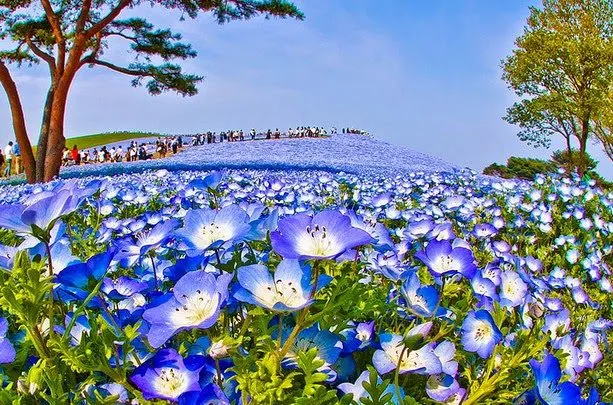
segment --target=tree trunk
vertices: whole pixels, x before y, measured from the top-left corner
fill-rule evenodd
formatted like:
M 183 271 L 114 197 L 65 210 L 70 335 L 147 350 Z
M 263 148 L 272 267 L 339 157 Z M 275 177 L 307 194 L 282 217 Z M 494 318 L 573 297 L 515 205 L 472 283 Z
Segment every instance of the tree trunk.
M 566 143 L 567 156 L 568 160 L 566 163 L 566 168 L 565 168 L 567 175 L 570 175 L 572 171 L 573 166 L 573 157 L 571 144 L 571 140 L 569 135 L 565 135 Z
M 44 108 L 37 150 L 37 162 L 39 162 L 36 169 L 36 182 L 44 182 L 45 167 L 44 163 L 47 151 L 49 131 L 50 117 L 53 102 L 53 98 L 55 85 L 53 83 L 48 91 Z
M 63 151 L 65 147 L 64 126 L 64 121 L 67 99 L 70 87 L 75 76 L 81 65 L 81 59 L 85 45 L 85 39 L 76 37 L 74 45 L 67 62 L 60 76 L 56 77 L 52 100 L 52 104 L 50 110 L 47 144 L 47 148 L 44 161 L 44 182 L 50 181 L 59 176 L 62 160 Z
M 52 180 L 59 175 L 62 161 L 62 155 L 65 147 L 64 126 L 64 118 L 67 99 L 68 85 L 59 85 L 54 92 L 52 106 L 50 113 L 47 148 L 44 161 L 44 176 L 43 181 L 47 182 Z
M 586 158 L 586 153 L 587 143 L 589 135 L 590 129 L 590 122 L 589 116 L 582 121 L 581 135 L 579 141 L 579 161 L 577 166 L 579 175 L 583 176 L 586 170 L 587 159 Z
M 36 165 L 30 141 L 29 140 L 25 123 L 25 119 L 18 91 L 8 69 L 4 63 L 0 62 L 0 81 L 6 92 L 11 110 L 13 127 L 16 139 L 21 151 L 21 155 L 23 162 L 27 180 L 30 183 L 35 182 Z

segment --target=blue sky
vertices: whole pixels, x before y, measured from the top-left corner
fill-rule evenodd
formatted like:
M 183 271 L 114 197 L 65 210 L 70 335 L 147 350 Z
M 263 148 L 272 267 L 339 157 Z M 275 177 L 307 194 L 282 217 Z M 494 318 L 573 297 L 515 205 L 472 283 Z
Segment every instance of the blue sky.
M 479 169 L 492 162 L 502 162 L 512 155 L 547 157 L 562 143 L 555 143 L 551 150 L 533 149 L 516 139 L 517 129 L 500 119 L 515 98 L 501 79 L 500 60 L 511 52 L 515 38 L 520 34 L 533 1 L 357 0 L 305 0 L 297 2 L 306 15 L 306 21 L 256 19 L 217 26 L 209 15 L 181 22 L 179 16 L 158 8 L 140 7 L 127 15 L 140 15 L 183 34 L 199 53 L 197 58 L 183 63 L 185 70 L 206 76 L 198 95 L 190 98 L 169 94 L 152 97 L 142 88 L 132 89 L 129 78 L 100 68 L 81 70 L 71 90 L 66 119 L 67 137 L 112 130 L 137 130 L 182 133 L 233 128 L 286 128 L 298 125 L 351 126 L 367 129 L 376 137 L 440 157 L 452 163 Z M 37 138 L 41 110 L 48 80 L 42 67 L 16 71 L 15 78 L 21 90 L 31 138 Z M 12 136 L 6 99 L 0 99 L 0 141 L 3 145 Z M 601 162 L 598 170 L 609 178 L 613 177 L 613 165 L 593 144 L 592 153 Z M 131 57 L 121 45 L 106 52 L 107 59 L 119 63 L 129 63 Z

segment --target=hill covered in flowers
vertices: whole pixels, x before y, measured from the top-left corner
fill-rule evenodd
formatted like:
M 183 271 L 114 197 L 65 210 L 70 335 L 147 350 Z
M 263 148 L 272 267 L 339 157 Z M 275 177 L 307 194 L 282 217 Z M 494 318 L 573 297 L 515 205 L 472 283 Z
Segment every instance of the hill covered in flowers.
M 85 175 L 105 175 L 139 171 L 147 169 L 192 170 L 231 168 L 271 169 L 276 170 L 321 170 L 372 175 L 395 175 L 401 173 L 455 171 L 457 167 L 438 158 L 385 142 L 369 136 L 345 134 L 337 134 L 329 137 L 317 138 L 288 138 L 277 140 L 265 140 L 238 142 L 225 142 L 192 147 L 176 155 L 161 160 L 138 162 L 127 162 L 116 165 L 93 165 L 64 168 L 61 176 L 78 177 Z

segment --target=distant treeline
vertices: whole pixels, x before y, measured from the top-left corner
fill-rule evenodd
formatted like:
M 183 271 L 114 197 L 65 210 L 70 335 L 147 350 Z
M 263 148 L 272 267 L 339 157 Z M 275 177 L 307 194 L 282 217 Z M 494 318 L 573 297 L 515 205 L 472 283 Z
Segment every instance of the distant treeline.
M 548 174 L 555 173 L 561 170 L 567 172 L 572 171 L 579 164 L 587 169 L 584 174 L 588 178 L 593 179 L 604 189 L 613 189 L 613 183 L 606 180 L 594 170 L 599 163 L 588 154 L 582 155 L 573 149 L 570 154 L 565 150 L 556 151 L 549 160 L 538 159 L 513 156 L 508 158 L 506 165 L 502 164 L 494 163 L 488 166 L 483 170 L 483 174 L 507 178 L 516 178 L 528 180 L 533 180 L 537 174 Z M 578 162 L 579 158 L 583 161 Z

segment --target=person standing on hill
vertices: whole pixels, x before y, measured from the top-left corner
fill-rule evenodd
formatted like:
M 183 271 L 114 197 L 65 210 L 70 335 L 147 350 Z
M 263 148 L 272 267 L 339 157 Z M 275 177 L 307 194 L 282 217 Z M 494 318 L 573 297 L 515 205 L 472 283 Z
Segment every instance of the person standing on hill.
M 21 153 L 20 148 L 17 142 L 15 142 L 13 146 L 13 158 L 14 174 L 20 174 L 22 170 L 21 165 Z
M 78 151 L 77 145 L 74 145 L 71 151 L 71 156 L 73 161 L 75 165 L 80 165 L 81 161 L 79 150 Z
M 4 153 L 5 157 L 6 165 L 4 172 L 4 176 L 7 177 L 11 175 L 12 164 L 13 158 L 13 142 L 9 141 L 8 145 L 4 148 Z

